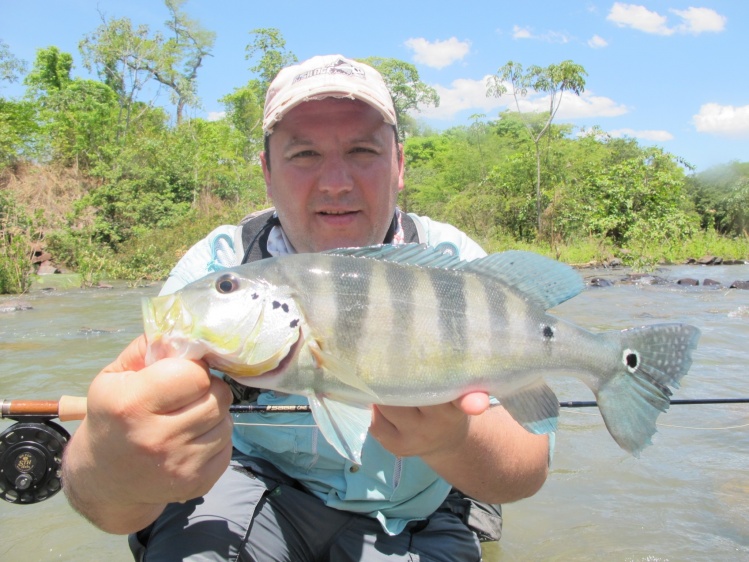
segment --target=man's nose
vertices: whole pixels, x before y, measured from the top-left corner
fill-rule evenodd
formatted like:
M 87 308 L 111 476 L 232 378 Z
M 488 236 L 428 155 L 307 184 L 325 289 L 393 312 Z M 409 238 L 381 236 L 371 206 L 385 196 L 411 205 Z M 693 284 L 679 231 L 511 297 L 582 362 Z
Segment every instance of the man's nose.
M 328 155 L 325 159 L 320 174 L 318 184 L 321 191 L 332 194 L 349 191 L 353 188 L 353 179 L 346 162 L 344 158 L 338 155 Z

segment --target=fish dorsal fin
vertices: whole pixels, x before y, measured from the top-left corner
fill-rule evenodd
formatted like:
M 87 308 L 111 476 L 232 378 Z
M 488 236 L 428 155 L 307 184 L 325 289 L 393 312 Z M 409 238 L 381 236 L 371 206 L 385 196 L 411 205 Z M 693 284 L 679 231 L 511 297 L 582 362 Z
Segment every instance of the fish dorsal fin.
M 463 262 L 460 258 L 442 249 L 420 244 L 412 243 L 399 245 L 380 245 L 352 248 L 344 248 L 326 251 L 325 254 L 375 259 L 377 260 L 423 267 L 429 267 L 445 269 L 453 269 Z
M 545 310 L 553 307 L 579 294 L 584 288 L 584 282 L 578 273 L 570 266 L 532 252 L 511 250 L 470 261 L 465 261 L 454 255 L 424 244 L 406 244 L 404 245 L 381 245 L 358 248 L 346 248 L 327 251 L 326 254 L 374 259 L 396 263 L 425 267 L 458 270 L 490 277 L 516 289 L 528 300 L 542 306 Z
M 461 263 L 455 269 L 491 277 L 515 288 L 528 300 L 548 309 L 553 307 L 579 294 L 585 287 L 584 282 L 580 276 L 572 267 L 541 255 L 530 252 L 513 250 L 487 256 L 479 259 Z

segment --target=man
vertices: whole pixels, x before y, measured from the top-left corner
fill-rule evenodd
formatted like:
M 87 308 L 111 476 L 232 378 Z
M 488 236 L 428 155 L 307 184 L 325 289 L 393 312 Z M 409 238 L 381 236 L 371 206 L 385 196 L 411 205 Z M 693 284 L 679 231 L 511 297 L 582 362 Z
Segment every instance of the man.
M 100 528 L 111 533 L 133 533 L 129 541 L 137 558 L 148 560 L 480 560 L 478 537 L 443 503 L 452 486 L 481 501 L 499 504 L 535 494 L 547 477 L 549 438 L 525 432 L 500 405 L 491 407 L 488 395 L 473 392 L 450 404 L 421 408 L 375 406 L 361 467 L 341 458 L 310 425 L 310 414 L 250 414 L 232 419 L 227 409 L 233 397 L 229 387 L 201 362 L 167 358 L 145 367 L 145 341 L 140 337 L 94 380 L 88 394 L 88 414 L 68 446 L 64 461 L 65 489 L 72 505 Z M 171 292 L 209 272 L 240 263 L 259 248 L 261 256 L 320 251 L 338 247 L 404 242 L 413 223 L 430 245 L 447 244 L 467 260 L 485 255 L 478 245 L 453 227 L 399 212 L 395 199 L 403 186 L 404 158 L 397 140 L 395 110 L 382 77 L 372 68 L 337 55 L 314 58 L 281 71 L 268 90 L 265 108 L 266 149 L 261 156 L 268 194 L 277 212 L 260 228 L 222 226 L 191 249 L 175 268 L 161 292 Z M 261 404 L 301 404 L 302 397 L 263 392 L 250 398 Z

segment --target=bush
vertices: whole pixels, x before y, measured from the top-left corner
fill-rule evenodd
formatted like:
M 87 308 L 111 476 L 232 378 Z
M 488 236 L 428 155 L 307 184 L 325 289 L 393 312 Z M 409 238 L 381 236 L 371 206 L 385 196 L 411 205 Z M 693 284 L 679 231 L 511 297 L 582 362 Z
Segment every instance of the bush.
M 22 208 L 16 204 L 12 197 L 4 191 L 0 191 L 0 294 L 13 293 L 23 293 L 28 289 L 30 282 L 29 277 L 31 265 L 32 223 Z

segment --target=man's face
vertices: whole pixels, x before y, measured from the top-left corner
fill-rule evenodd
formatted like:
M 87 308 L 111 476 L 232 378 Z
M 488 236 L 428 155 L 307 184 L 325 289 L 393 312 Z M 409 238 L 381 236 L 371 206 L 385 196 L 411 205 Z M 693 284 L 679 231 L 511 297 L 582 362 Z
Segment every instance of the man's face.
M 403 162 L 394 139 L 394 129 L 384 122 L 382 116 L 376 109 L 358 100 L 326 98 L 322 100 L 304 102 L 290 110 L 276 126 L 269 140 L 270 162 L 266 162 L 266 154 L 261 155 L 268 195 L 274 204 L 287 236 L 297 252 L 316 252 L 341 247 L 362 246 L 382 243 L 392 219 L 398 193 L 403 187 Z

